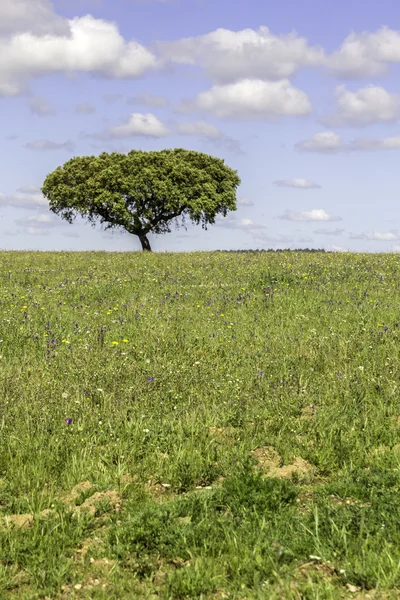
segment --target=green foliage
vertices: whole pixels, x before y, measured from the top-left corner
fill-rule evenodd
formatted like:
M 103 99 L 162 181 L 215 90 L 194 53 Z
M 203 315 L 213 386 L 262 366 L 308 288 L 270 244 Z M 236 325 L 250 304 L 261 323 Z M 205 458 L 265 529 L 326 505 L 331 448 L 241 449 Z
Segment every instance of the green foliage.
M 48 175 L 43 184 L 42 193 L 48 200 L 52 211 L 71 223 L 79 214 L 93 224 L 99 219 L 106 229 L 121 227 L 133 235 L 144 236 L 148 233 L 163 234 L 170 231 L 170 221 L 182 217 L 183 225 L 187 216 L 196 224 L 201 223 L 203 228 L 207 230 L 207 225 L 215 223 L 217 213 L 226 216 L 227 212 L 236 210 L 236 188 L 241 184 L 237 172 L 225 165 L 223 160 L 203 153 L 180 149 L 147 152 L 134 149 L 127 154 L 103 153 L 98 156 L 74 157 Z
M 353 596 L 392 599 L 400 594 L 400 408 L 398 394 L 400 383 L 400 256 L 311 253 L 192 253 L 188 254 L 34 253 L 0 253 L 0 597 L 9 600 L 102 598 L 208 598 L 337 599 L 348 597 L 356 586 Z M 33 515 L 31 528 L 3 527 L 5 521 Z M 97 509 L 87 516 L 80 510 L 98 494 Z M 66 507 L 64 496 L 81 483 L 85 483 Z M 300 463 L 313 468 L 304 472 L 294 467 Z

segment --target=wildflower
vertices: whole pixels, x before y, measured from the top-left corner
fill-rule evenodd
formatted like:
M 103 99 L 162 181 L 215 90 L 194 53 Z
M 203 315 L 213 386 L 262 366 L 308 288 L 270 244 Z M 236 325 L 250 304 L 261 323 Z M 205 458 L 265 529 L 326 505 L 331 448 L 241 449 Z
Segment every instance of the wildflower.
M 112 341 L 111 344 L 116 346 L 117 345 L 120 343 L 117 341 Z
M 364 366 L 360 366 L 357 368 L 361 371 L 365 370 L 364 369 Z
M 72 424 L 72 418 L 66 418 L 65 421 L 68 426 Z
M 63 392 L 62 394 L 62 398 L 65 399 L 67 399 L 69 395 L 67 392 Z
M 154 381 L 154 377 L 149 377 L 148 380 L 148 382 L 150 382 Z
M 129 340 L 125 338 L 125 339 L 122 340 L 122 342 L 127 343 L 129 342 Z

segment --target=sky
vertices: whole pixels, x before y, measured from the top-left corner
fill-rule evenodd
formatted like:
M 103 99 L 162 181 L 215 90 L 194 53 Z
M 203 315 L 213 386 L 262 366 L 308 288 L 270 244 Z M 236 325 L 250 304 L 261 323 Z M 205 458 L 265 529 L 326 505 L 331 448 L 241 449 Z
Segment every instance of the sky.
M 283 248 L 321 248 L 332 251 L 371 252 L 400 252 L 400 54 L 400 5 L 393 1 L 338 0 L 329 4 L 316 0 L 84 0 L 0 0 L 0 250 L 83 250 L 134 251 L 142 249 L 138 238 L 123 231 L 106 232 L 99 224 L 94 228 L 79 217 L 72 225 L 51 212 L 40 190 L 46 175 L 75 156 L 94 156 L 102 152 L 186 148 L 220 157 L 242 178 L 237 193 L 237 208 L 205 229 L 187 220 L 187 230 L 172 225 L 170 234 L 148 235 L 153 251 L 167 252 Z

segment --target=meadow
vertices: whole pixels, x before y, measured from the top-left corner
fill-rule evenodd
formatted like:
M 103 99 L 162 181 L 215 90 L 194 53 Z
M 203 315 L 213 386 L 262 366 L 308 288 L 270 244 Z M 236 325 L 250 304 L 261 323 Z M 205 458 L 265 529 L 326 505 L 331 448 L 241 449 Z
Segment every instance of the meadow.
M 400 598 L 400 257 L 394 254 L 260 253 L 73 253 L 1 252 L 0 257 L 0 599 L 129 599 L 154 598 L 277 599 Z

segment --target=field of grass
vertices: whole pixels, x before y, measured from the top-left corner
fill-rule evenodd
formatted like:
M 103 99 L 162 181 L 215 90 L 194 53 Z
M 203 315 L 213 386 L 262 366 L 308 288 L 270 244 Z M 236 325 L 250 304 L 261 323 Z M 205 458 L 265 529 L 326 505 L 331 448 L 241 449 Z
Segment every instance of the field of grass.
M 400 257 L 393 255 L 274 253 L 220 253 L 160 254 L 2 252 L 0 260 L 0 599 L 127 599 L 156 598 L 275 599 L 400 598 Z

